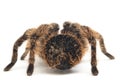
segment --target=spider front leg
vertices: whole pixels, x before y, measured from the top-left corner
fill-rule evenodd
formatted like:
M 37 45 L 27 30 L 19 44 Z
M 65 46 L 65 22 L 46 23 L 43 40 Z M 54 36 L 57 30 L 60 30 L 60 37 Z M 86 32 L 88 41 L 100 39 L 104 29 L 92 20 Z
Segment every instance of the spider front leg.
M 30 29 L 26 30 L 24 34 L 18 39 L 17 40 L 14 45 L 13 48 L 13 53 L 11 61 L 4 69 L 4 71 L 8 71 L 13 67 L 17 60 L 18 53 L 18 49 L 22 44 L 22 43 L 30 37 L 36 30 L 37 29 L 32 28 L 34 29 Z
M 31 46 L 30 47 L 30 52 L 29 63 L 27 71 L 27 75 L 30 76 L 32 75 L 34 69 L 35 55 L 34 49 L 36 48 L 36 43 L 35 45 L 37 38 L 38 40 L 38 36 L 35 34 L 34 33 L 31 37 L 29 42 Z
M 105 46 L 104 41 L 102 36 L 100 34 L 99 39 L 99 41 L 101 50 L 108 58 L 113 59 L 114 59 L 114 56 L 113 56 L 107 52 Z
M 93 75 L 98 75 L 97 65 L 96 54 L 96 41 L 94 37 L 91 37 L 91 39 L 89 41 L 91 45 L 91 66 L 92 66 L 91 70 Z
M 21 46 L 22 43 L 26 40 L 27 40 L 27 37 L 25 33 L 24 35 L 19 38 L 15 43 L 13 47 L 13 53 L 11 61 L 11 63 L 6 66 L 4 70 L 5 71 L 9 71 L 14 65 L 16 63 L 18 54 L 17 55 L 18 49 L 18 47 Z

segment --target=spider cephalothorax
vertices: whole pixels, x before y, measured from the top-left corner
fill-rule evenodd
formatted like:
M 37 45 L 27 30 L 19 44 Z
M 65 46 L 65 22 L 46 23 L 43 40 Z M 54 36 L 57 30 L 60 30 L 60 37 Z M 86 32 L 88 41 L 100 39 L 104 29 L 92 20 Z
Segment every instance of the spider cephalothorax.
M 82 57 L 87 49 L 88 45 L 88 42 L 91 46 L 91 64 L 92 68 L 91 68 L 93 75 L 97 75 L 98 74 L 96 57 L 96 40 L 98 40 L 100 44 L 101 50 L 105 55 L 111 59 L 114 59 L 114 57 L 106 51 L 105 44 L 104 46 L 104 41 L 101 35 L 97 32 L 86 26 L 83 26 L 77 23 L 65 22 L 64 21 L 63 28 L 60 34 L 58 34 L 59 27 L 58 24 L 54 23 L 48 24 L 44 24 L 39 27 L 34 29 L 30 29 L 25 32 L 15 43 L 13 49 L 13 54 L 11 62 L 4 70 L 7 71 L 16 63 L 17 59 L 17 55 L 18 47 L 24 42 L 22 41 L 28 40 L 26 49 L 24 53 L 21 58 L 23 60 L 29 52 L 30 55 L 29 60 L 29 65 L 27 70 L 27 74 L 30 75 L 33 73 L 35 57 L 35 54 L 39 55 L 48 65 L 52 68 L 63 70 L 66 70 L 71 68 L 80 62 Z

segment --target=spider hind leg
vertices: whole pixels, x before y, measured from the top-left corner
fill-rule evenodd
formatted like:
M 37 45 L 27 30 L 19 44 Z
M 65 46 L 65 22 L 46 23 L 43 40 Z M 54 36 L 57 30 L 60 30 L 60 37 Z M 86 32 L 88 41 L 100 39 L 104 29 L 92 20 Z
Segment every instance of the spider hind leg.
M 24 53 L 22 54 L 21 59 L 22 60 L 24 60 L 28 53 L 29 53 L 30 49 L 28 48 L 26 48 Z
M 30 44 L 30 40 L 28 40 L 27 45 L 27 46 L 24 53 L 22 54 L 21 59 L 22 60 L 24 60 L 27 55 L 28 53 L 29 55 L 31 45 Z

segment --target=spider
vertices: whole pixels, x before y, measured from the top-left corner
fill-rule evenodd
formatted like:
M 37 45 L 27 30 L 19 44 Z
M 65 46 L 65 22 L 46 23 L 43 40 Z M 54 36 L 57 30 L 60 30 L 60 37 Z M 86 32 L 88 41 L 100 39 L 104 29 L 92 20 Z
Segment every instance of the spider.
M 17 61 L 17 57 L 18 47 L 26 40 L 27 40 L 27 44 L 26 49 L 22 56 L 21 55 L 21 60 L 25 60 L 24 59 L 28 53 L 30 54 L 29 61 L 29 63 L 27 71 L 27 75 L 32 75 L 34 69 L 35 55 L 36 54 L 40 56 L 45 62 L 49 66 L 54 69 L 65 70 L 70 69 L 74 66 L 78 64 L 81 60 L 83 56 L 88 48 L 88 43 L 90 44 L 91 48 L 91 71 L 93 75 L 98 75 L 97 63 L 96 56 L 96 40 L 98 40 L 99 41 L 101 50 L 108 58 L 113 59 L 114 59 L 114 56 L 113 56 L 107 52 L 105 46 L 103 38 L 101 34 L 91 29 L 90 27 L 81 25 L 78 23 L 72 23 L 67 21 L 63 23 L 63 29 L 62 29 L 60 34 L 58 33 L 59 29 L 59 25 L 57 23 L 45 24 L 40 25 L 37 29 L 28 29 L 15 43 L 13 47 L 13 54 L 12 59 L 10 64 L 8 64 L 4 70 L 5 71 L 7 71 L 11 69 L 16 62 Z

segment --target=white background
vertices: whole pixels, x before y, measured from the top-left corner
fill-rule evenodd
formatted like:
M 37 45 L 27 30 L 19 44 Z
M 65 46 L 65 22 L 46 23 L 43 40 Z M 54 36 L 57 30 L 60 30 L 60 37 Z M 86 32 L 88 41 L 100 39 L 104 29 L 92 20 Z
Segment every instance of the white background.
M 120 72 L 120 35 L 120 28 L 119 30 L 120 24 L 120 4 L 119 0 L 0 0 L 0 80 L 18 80 L 16 79 L 23 80 L 119 80 L 120 78 L 119 74 Z M 89 26 L 93 29 L 99 32 L 103 35 L 108 52 L 109 52 L 115 56 L 115 60 L 110 60 L 105 56 L 103 54 L 100 50 L 98 44 L 97 47 L 97 52 L 98 68 L 99 72 L 98 76 L 94 76 L 91 74 L 90 55 L 90 50 L 87 51 L 85 56 L 82 60 L 82 62 L 73 68 L 69 71 L 63 72 L 58 72 L 50 69 L 39 59 L 36 60 L 34 72 L 32 76 L 28 76 L 26 75 L 26 71 L 28 64 L 28 57 L 23 61 L 20 60 L 20 57 L 24 51 L 25 46 L 25 42 L 19 49 L 19 52 L 18 59 L 17 63 L 15 65 L 10 71 L 6 72 L 3 71 L 4 67 L 10 62 L 12 54 L 12 48 L 14 43 L 23 33 L 26 29 L 39 26 L 39 24 L 56 22 L 57 23 L 62 27 L 62 25 L 64 21 L 78 22 L 80 24 Z

